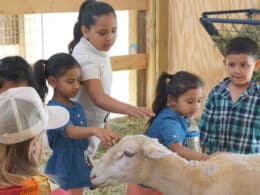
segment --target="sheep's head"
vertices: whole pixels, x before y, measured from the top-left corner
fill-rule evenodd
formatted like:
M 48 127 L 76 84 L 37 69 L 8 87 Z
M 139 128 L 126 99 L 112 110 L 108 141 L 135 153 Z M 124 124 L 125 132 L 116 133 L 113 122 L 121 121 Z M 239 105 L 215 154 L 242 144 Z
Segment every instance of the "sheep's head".
M 158 159 L 172 154 L 172 152 L 162 145 L 155 139 L 148 138 L 147 136 L 141 135 L 136 135 L 132 136 L 126 136 L 118 143 L 106 152 L 99 161 L 93 169 L 91 173 L 91 180 L 94 185 L 99 186 L 103 186 L 112 185 L 120 183 L 133 182 L 140 183 L 144 174 L 145 169 L 148 169 L 146 162 L 154 159 Z M 153 170 L 147 170 L 151 172 Z

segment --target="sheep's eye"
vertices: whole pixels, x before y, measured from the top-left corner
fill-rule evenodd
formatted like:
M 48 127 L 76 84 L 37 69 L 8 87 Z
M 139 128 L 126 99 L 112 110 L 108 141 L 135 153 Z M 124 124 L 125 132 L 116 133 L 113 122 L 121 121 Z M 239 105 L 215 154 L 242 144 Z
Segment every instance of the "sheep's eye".
M 126 151 L 120 155 L 117 159 L 118 160 L 124 157 L 124 156 L 130 158 L 134 156 L 135 154 L 136 153 L 132 153 L 128 151 Z
M 124 154 L 125 156 L 130 158 L 134 156 L 135 154 L 136 153 L 132 153 L 128 151 L 125 151 Z

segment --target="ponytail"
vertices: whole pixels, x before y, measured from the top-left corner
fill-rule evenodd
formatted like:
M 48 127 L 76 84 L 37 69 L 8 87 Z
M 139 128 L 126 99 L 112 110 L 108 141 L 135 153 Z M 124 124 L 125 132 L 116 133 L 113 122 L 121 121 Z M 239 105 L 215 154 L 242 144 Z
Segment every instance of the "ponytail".
M 171 79 L 172 79 L 172 75 L 164 72 L 165 73 L 162 73 L 158 80 L 158 82 L 156 90 L 156 96 L 152 106 L 153 111 L 157 114 L 165 107 L 167 103 L 167 99 L 168 93 L 167 86 Z
M 36 89 L 39 94 L 40 98 L 44 101 L 46 96 L 48 93 L 48 89 L 46 81 L 47 77 L 48 79 L 47 65 L 48 61 L 44 60 L 38 60 L 34 65 L 34 74 L 36 82 Z
M 167 103 L 167 99 L 168 93 L 167 86 L 171 79 L 172 79 L 173 75 L 163 72 L 159 78 L 158 81 L 156 89 L 156 96 L 154 100 L 152 105 L 152 109 L 155 114 L 155 116 L 151 118 L 150 119 L 148 122 L 149 126 L 150 126 L 152 122 L 157 116 L 160 111 L 165 107 Z
M 77 22 L 77 24 L 76 22 L 74 26 L 73 33 L 74 39 L 70 42 L 68 46 L 69 54 L 72 54 L 72 52 L 74 48 L 80 40 L 83 35 L 82 34 L 81 30 L 81 26 L 79 22 Z
M 72 54 L 72 52 L 74 48 L 80 40 L 83 35 L 81 31 L 81 29 L 82 23 L 81 25 L 82 16 L 85 11 L 86 7 L 90 5 L 91 4 L 97 3 L 96 2 L 96 0 L 85 0 L 80 7 L 79 13 L 78 20 L 75 24 L 73 30 L 73 39 L 69 44 L 68 46 L 69 54 Z
M 85 3 L 87 5 L 88 5 L 98 2 L 95 0 L 85 0 L 84 4 Z

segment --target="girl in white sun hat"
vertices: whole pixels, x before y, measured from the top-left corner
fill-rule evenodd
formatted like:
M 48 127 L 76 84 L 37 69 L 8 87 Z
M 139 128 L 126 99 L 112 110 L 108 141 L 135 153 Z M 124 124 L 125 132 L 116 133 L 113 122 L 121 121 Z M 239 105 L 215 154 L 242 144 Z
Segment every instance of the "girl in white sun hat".
M 43 130 L 61 127 L 67 123 L 69 119 L 69 113 L 64 108 L 57 106 L 44 106 L 36 91 L 31 87 L 18 87 L 16 88 L 12 88 L 7 90 L 0 95 L 0 108 L 1 112 L 0 119 L 0 170 L 1 168 L 0 177 L 0 194 L 25 194 L 52 194 L 50 183 L 47 178 L 40 173 L 38 169 L 38 165 L 43 147 Z M 59 191 L 60 194 L 65 194 L 67 193 Z

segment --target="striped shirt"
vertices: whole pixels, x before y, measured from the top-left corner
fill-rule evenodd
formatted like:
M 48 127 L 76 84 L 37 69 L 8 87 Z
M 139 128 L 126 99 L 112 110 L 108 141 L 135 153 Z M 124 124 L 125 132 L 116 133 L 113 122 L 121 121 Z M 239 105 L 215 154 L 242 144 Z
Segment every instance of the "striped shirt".
M 247 90 L 243 92 L 236 102 L 232 102 L 228 86 L 230 79 L 226 78 L 215 87 L 210 93 L 206 102 L 199 125 L 201 135 L 200 140 L 202 146 L 207 148 L 208 154 L 218 151 L 226 151 L 245 154 L 254 153 L 260 153 L 260 87 L 253 79 Z

